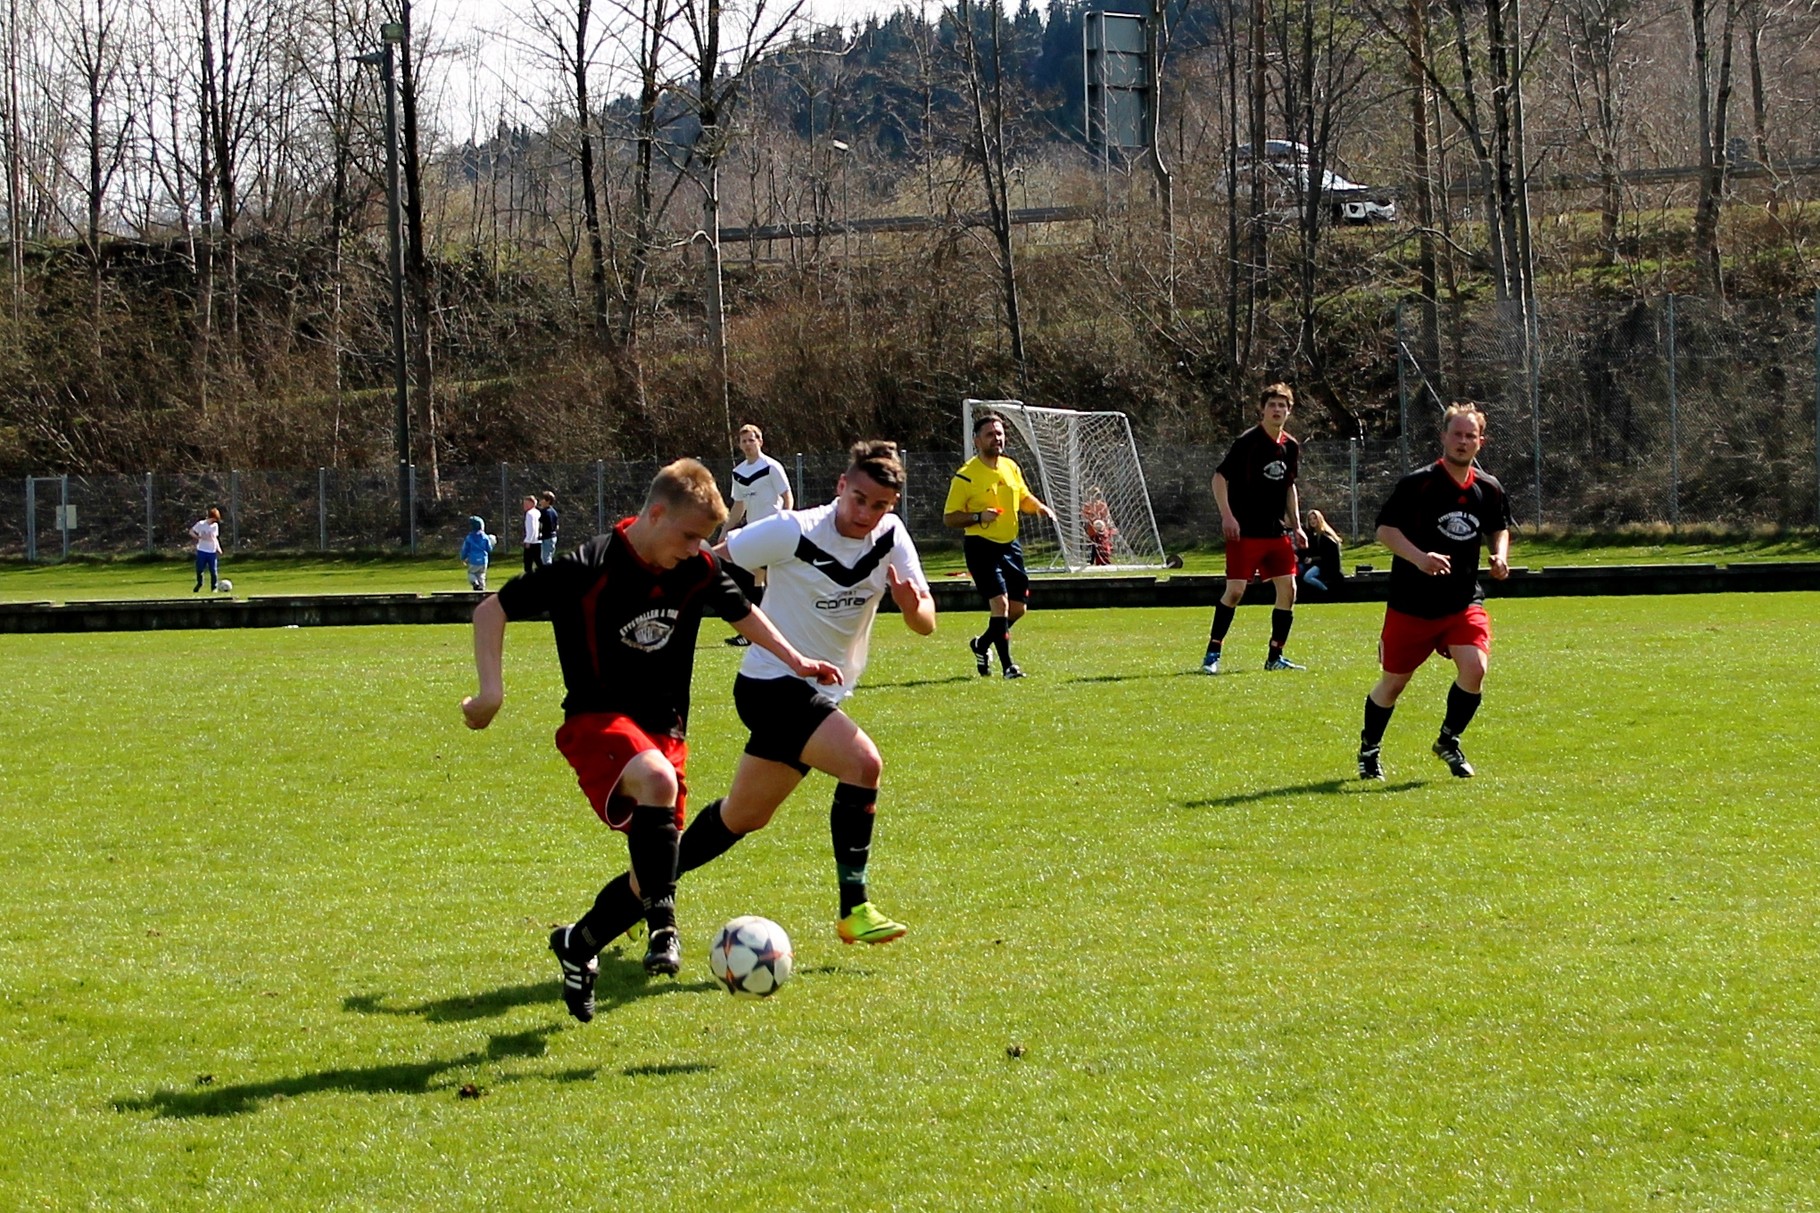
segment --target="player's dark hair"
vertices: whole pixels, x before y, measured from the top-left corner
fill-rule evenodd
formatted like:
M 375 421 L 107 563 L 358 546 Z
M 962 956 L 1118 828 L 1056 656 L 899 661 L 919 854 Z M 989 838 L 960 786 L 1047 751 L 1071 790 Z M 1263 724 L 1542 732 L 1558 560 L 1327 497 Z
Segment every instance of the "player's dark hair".
M 546 490 L 541 493 L 541 499 L 545 504 L 553 505 L 556 499 L 556 495 L 553 490 Z
M 881 487 L 901 493 L 905 476 L 896 443 L 883 440 L 863 440 L 852 445 L 849 473 L 856 471 L 863 473 Z
M 1292 409 L 1295 403 L 1293 389 L 1285 382 L 1278 381 L 1267 385 L 1261 389 L 1258 401 L 1260 409 L 1273 398 L 1282 398 Z
M 976 437 L 985 426 L 995 421 L 1004 424 L 1004 418 L 996 412 L 986 411 L 975 416 L 973 426 L 973 433 Z
M 650 485 L 644 505 L 646 509 L 661 502 L 671 509 L 697 510 L 711 517 L 717 526 L 726 519 L 727 510 L 712 473 L 697 460 L 685 458 L 673 462 L 660 470 Z

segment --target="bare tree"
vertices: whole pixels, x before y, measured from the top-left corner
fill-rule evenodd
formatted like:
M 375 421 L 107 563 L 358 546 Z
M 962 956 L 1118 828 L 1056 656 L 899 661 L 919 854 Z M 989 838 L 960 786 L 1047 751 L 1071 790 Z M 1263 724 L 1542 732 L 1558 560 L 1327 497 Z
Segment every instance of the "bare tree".
M 1693 61 L 1700 161 L 1699 197 L 1695 216 L 1693 254 L 1703 289 L 1716 299 L 1724 293 L 1717 234 L 1727 179 L 1728 157 L 1728 116 L 1733 83 L 1732 76 L 1735 35 L 1741 7 L 1739 0 L 1720 0 L 1723 10 L 1716 65 L 1709 27 L 1714 7 L 1712 0 L 1690 0 L 1689 16 L 1692 28 Z
M 1022 394 L 1027 395 L 1029 383 L 1010 208 L 1006 110 L 1008 89 L 1003 58 L 1003 15 L 1000 0 L 989 0 L 983 22 L 977 22 L 973 0 L 957 0 L 955 11 L 957 45 L 960 50 L 973 134 L 967 155 L 981 173 L 1006 325 Z M 987 46 L 981 50 L 980 35 L 990 38 Z

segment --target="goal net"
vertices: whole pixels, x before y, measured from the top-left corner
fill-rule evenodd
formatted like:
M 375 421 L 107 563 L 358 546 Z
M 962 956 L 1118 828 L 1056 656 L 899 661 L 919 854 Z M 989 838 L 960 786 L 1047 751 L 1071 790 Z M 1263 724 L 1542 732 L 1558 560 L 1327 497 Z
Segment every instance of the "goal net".
M 1021 402 L 967 399 L 962 402 L 965 449 L 972 449 L 974 417 L 991 411 L 1006 419 L 1008 455 L 1018 463 L 1033 491 L 1056 512 L 1057 525 L 1027 514 L 1021 530 L 1027 568 L 1036 571 L 1109 571 L 1164 568 L 1165 556 L 1127 415 L 1113 411 L 1086 411 L 1030 406 Z

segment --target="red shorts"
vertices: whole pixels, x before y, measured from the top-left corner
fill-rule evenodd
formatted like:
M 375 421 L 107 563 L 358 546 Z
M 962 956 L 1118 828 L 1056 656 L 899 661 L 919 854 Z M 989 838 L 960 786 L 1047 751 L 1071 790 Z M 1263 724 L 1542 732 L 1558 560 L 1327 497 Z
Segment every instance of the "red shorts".
M 1275 539 L 1242 538 L 1228 541 L 1226 545 L 1226 577 L 1230 580 L 1267 580 L 1278 577 L 1295 575 L 1297 565 L 1292 539 L 1286 535 Z
M 1469 645 L 1488 653 L 1492 636 L 1488 614 L 1482 605 L 1475 603 L 1459 612 L 1436 619 L 1428 619 L 1387 608 L 1380 643 L 1379 653 L 1382 670 L 1392 674 L 1409 674 L 1418 669 L 1433 652 L 1447 657 L 1452 646 Z
M 619 713 L 590 713 L 568 718 L 555 735 L 556 745 L 577 774 L 579 785 L 596 813 L 610 828 L 623 831 L 629 827 L 634 799 L 616 791 L 627 764 L 638 755 L 655 749 L 676 771 L 678 786 L 676 821 L 679 830 L 685 822 L 686 795 L 685 770 L 687 752 L 686 741 L 666 735 L 652 737 L 629 718 Z

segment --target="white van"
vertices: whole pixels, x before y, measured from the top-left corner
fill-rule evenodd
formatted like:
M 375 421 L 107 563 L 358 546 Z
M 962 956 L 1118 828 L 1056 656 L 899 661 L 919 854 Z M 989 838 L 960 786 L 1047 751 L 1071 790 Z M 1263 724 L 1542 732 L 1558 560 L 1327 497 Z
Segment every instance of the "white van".
M 1397 221 L 1397 205 L 1393 192 L 1356 183 L 1329 169 L 1323 169 L 1321 181 L 1322 198 L 1335 224 L 1362 224 Z M 1279 187 L 1271 191 L 1271 214 L 1278 219 L 1293 219 L 1296 213 L 1296 194 L 1306 190 L 1309 182 L 1309 152 L 1306 146 L 1298 142 L 1272 139 L 1265 142 L 1265 165 Z M 1243 142 L 1234 149 L 1234 160 L 1242 186 L 1248 180 L 1252 157 L 1252 145 Z

